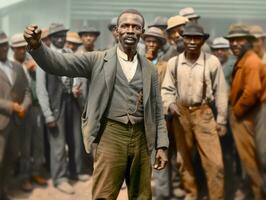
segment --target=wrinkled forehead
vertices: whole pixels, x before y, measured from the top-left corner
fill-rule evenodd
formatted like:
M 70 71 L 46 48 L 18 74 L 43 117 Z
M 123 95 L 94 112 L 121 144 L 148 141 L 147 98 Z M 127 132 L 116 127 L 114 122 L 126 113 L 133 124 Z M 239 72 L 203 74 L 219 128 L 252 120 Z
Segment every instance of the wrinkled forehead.
M 139 15 L 131 13 L 125 13 L 121 15 L 118 22 L 118 26 L 122 24 L 134 24 L 139 25 L 143 27 L 143 22 L 144 24 L 142 17 Z

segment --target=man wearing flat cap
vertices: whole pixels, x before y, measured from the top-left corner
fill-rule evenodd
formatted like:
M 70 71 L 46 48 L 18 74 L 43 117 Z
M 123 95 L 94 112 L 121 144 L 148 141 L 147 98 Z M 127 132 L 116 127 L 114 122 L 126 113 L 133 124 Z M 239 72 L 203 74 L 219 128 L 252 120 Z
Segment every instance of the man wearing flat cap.
M 6 192 L 7 186 L 7 180 L 10 174 L 10 170 L 14 169 L 13 162 L 17 159 L 18 153 L 17 151 L 19 146 L 17 137 L 22 134 L 21 125 L 23 122 L 26 113 L 31 103 L 31 97 L 27 79 L 25 74 L 21 65 L 9 60 L 7 56 L 9 47 L 7 35 L 4 32 L 0 31 L 0 199 L 8 200 L 9 198 Z
M 186 192 L 185 200 L 196 200 L 198 197 L 198 192 L 195 175 L 195 169 L 192 163 L 193 153 L 193 149 L 197 149 L 200 156 L 202 165 L 206 175 L 209 194 L 209 199 L 214 200 L 223 199 L 224 195 L 224 171 L 219 136 L 223 136 L 226 132 L 227 102 L 228 100 L 227 87 L 222 68 L 220 62 L 216 57 L 201 50 L 204 43 L 208 38 L 209 34 L 205 33 L 202 27 L 194 23 L 187 23 L 184 27 L 182 34 L 184 41 L 184 52 L 178 56 L 174 57 L 169 60 L 165 77 L 162 85 L 162 89 L 161 93 L 165 112 L 171 113 L 174 117 L 174 121 L 173 125 L 177 131 L 175 133 L 176 143 L 178 154 L 181 163 L 180 174 L 182 183 Z M 212 104 L 215 104 L 218 114 L 216 121 L 211 108 Z
M 255 36 L 256 39 L 253 42 L 253 49 L 258 55 L 262 60 L 262 61 L 266 66 L 266 51 L 265 47 L 266 43 L 265 42 L 266 34 L 261 27 L 257 25 L 254 25 L 250 27 L 250 33 Z
M 27 55 L 26 46 L 27 44 L 23 36 L 23 33 L 16 33 L 11 38 L 11 47 L 14 53 L 13 57 L 14 61 L 22 65 L 24 71 L 28 81 L 32 98 L 32 104 L 27 111 L 25 118 L 25 121 L 23 125 L 24 129 L 23 134 L 19 135 L 21 147 L 20 152 L 20 177 L 22 181 L 21 185 L 21 189 L 29 193 L 33 188 L 31 180 L 40 185 L 47 185 L 47 181 L 41 175 L 42 166 L 44 162 L 44 140 L 43 135 L 44 125 L 42 113 L 36 94 L 36 69 L 37 65 L 34 61 L 28 53 Z
M 229 40 L 231 49 L 233 53 L 237 58 L 237 61 L 234 67 L 232 84 L 230 94 L 230 119 L 233 135 L 240 158 L 247 174 L 251 180 L 251 186 L 255 200 L 259 200 L 264 199 L 262 189 L 264 186 L 264 194 L 266 184 L 265 180 L 266 164 L 265 132 L 266 128 L 265 126 L 266 106 L 266 76 L 265 67 L 261 60 L 252 48 L 252 44 L 256 38 L 251 34 L 248 26 L 244 24 L 235 24 L 230 26 L 228 34 L 225 38 Z

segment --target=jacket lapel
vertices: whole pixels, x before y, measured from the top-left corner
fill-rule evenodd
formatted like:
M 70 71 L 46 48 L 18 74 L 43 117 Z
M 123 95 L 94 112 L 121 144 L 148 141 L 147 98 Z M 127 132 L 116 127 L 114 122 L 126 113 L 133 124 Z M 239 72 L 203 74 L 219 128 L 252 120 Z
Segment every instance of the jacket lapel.
M 138 54 L 138 56 L 142 70 L 143 80 L 143 101 L 144 105 L 146 104 L 148 99 L 150 95 L 151 79 L 151 68 L 148 66 L 150 65 L 144 57 Z
M 110 49 L 111 50 L 106 51 L 106 54 L 104 58 L 104 62 L 105 62 L 103 66 L 104 74 L 104 76 L 108 92 L 109 96 L 110 95 L 113 87 L 116 73 L 117 58 L 116 54 L 116 50 L 117 46 L 114 47 Z

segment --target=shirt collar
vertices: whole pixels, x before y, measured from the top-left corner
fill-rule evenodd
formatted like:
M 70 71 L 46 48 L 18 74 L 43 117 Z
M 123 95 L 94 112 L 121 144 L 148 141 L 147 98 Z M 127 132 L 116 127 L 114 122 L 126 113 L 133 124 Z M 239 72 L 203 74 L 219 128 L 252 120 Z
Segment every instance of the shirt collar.
M 8 67 L 12 69 L 13 67 L 13 65 L 12 65 L 10 60 L 8 59 L 7 58 L 6 62 L 4 62 L 0 61 L 0 65 L 3 66 L 4 66 Z
M 117 56 L 121 59 L 128 62 L 132 62 L 131 61 L 128 61 L 128 57 L 126 53 L 125 54 L 122 50 L 121 51 L 119 47 L 117 47 Z M 136 62 L 137 60 L 137 54 L 135 54 L 133 59 L 132 63 Z
M 201 51 L 200 55 L 196 61 L 193 65 L 193 66 L 197 64 L 203 66 L 204 64 L 204 53 Z M 181 63 L 184 64 L 190 65 L 190 64 L 185 57 L 185 55 L 183 52 L 180 56 Z

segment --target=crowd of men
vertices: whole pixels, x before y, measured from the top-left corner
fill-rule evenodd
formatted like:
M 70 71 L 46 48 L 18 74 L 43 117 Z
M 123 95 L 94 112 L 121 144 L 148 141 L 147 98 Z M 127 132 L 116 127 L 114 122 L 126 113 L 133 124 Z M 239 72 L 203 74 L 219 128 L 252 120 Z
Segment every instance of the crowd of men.
M 138 54 L 151 62 L 147 63 L 137 56 L 126 54 L 118 48 L 114 51 L 117 55 L 117 75 L 108 77 L 115 80 L 112 96 L 107 108 L 99 107 L 99 112 L 95 107 L 98 102 L 101 106 L 107 97 L 102 91 L 99 81 L 102 69 L 93 69 L 91 77 L 85 69 L 81 69 L 83 65 L 97 64 L 101 56 L 93 45 L 100 36 L 100 32 L 92 26 L 84 26 L 76 33 L 69 30 L 59 23 L 52 23 L 48 29 L 42 29 L 41 38 L 44 49 L 30 40 L 26 41 L 22 32 L 12 36 L 10 40 L 3 31 L 0 35 L 0 200 L 10 199 L 8 192 L 9 178 L 17 175 L 21 183 L 21 189 L 27 192 L 33 191 L 33 183 L 46 186 L 48 181 L 44 175 L 44 163 L 49 164 L 49 170 L 54 186 L 60 191 L 71 195 L 75 192 L 69 180 L 88 181 L 91 175 L 95 178 L 93 186 L 93 199 L 115 199 L 125 179 L 129 192 L 129 199 L 150 199 L 149 191 L 144 191 L 145 184 L 152 179 L 154 183 L 151 195 L 158 200 L 181 198 L 187 200 L 208 199 L 212 200 L 233 199 L 251 199 L 260 200 L 265 199 L 266 187 L 266 122 L 266 65 L 265 34 L 259 25 L 234 24 L 229 27 L 228 34 L 210 40 L 209 35 L 200 24 L 200 17 L 193 8 L 188 7 L 180 10 L 179 14 L 168 18 L 157 16 L 142 35 L 137 47 Z M 122 164 L 123 160 L 111 160 L 103 153 L 117 156 L 129 150 L 121 147 L 121 151 L 113 152 L 115 147 L 128 142 L 114 132 L 132 128 L 132 137 L 139 143 L 151 144 L 155 135 L 148 134 L 145 116 L 149 116 L 147 124 L 158 123 L 160 116 L 152 116 L 145 106 L 146 96 L 145 79 L 141 80 L 141 73 L 147 73 L 141 65 L 151 63 L 155 66 L 158 76 L 158 89 L 160 93 L 164 118 L 168 133 L 169 143 L 163 138 L 155 142 L 158 148 L 148 149 L 152 155 L 156 153 L 156 157 L 141 153 L 141 158 L 132 157 L 132 171 L 120 178 L 122 169 L 112 171 L 111 164 Z M 112 47 L 123 43 L 117 27 L 122 20 L 123 12 L 119 17 L 113 18 L 107 27 L 114 38 Z M 35 46 L 42 49 L 42 57 L 55 58 L 46 48 L 58 53 L 78 55 L 79 60 L 74 57 L 68 60 L 58 54 L 58 60 L 51 60 L 51 64 L 38 55 L 34 53 Z M 64 64 L 73 66 L 73 74 L 66 70 L 61 73 L 48 68 L 47 72 L 36 64 L 41 63 L 60 66 Z M 86 135 L 88 129 L 93 130 L 87 123 L 93 123 L 100 129 L 97 119 L 104 125 L 101 138 Z M 133 159 L 141 159 L 142 165 L 147 165 L 147 159 L 156 164 L 151 178 L 147 169 L 137 169 Z M 152 87 L 151 108 L 157 102 L 156 91 Z M 94 57 L 81 57 L 88 52 L 96 52 Z M 125 40 L 129 45 L 136 39 L 132 36 Z M 112 55 L 107 56 L 103 61 L 110 64 Z M 13 58 L 8 58 L 9 46 L 13 52 Z M 125 118 L 121 113 L 124 109 L 129 109 Z M 131 28 L 120 26 L 131 34 Z M 98 147 L 90 147 L 91 143 L 99 143 Z M 139 15 L 136 11 L 129 11 L 128 14 Z M 138 177 L 138 173 L 142 173 L 137 183 L 134 178 Z M 165 148 L 167 152 L 168 159 L 164 160 Z M 92 99 L 95 95 L 99 97 L 95 103 Z M 100 116 L 100 112 L 107 116 L 103 120 Z M 146 147 L 141 146 L 139 151 L 146 151 Z M 109 145 L 110 140 L 115 140 L 113 146 Z M 125 66 L 135 70 L 125 70 Z

